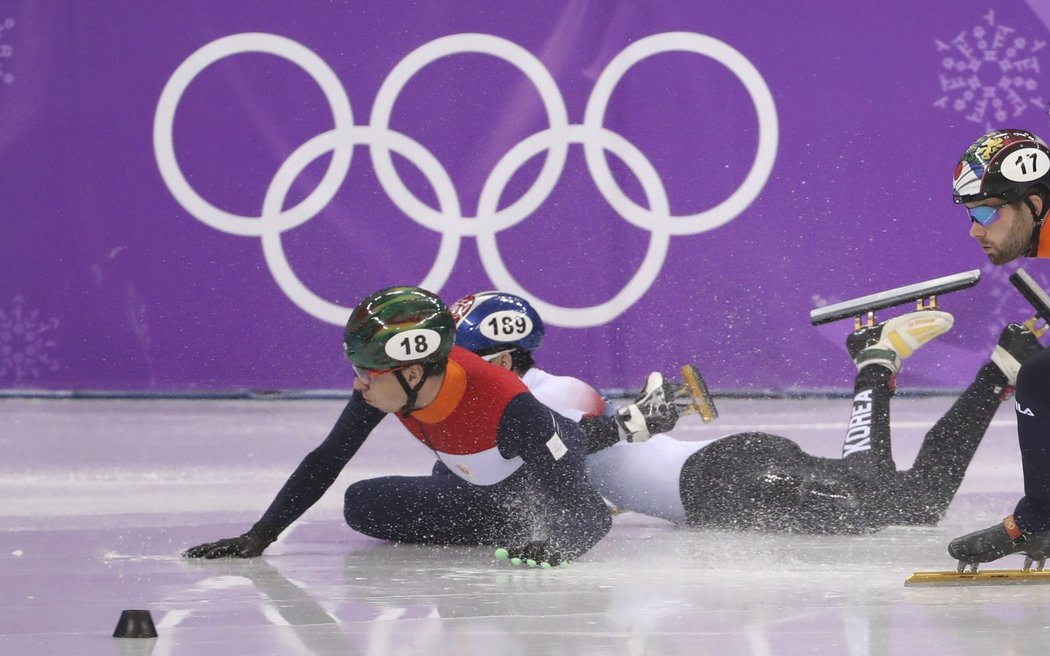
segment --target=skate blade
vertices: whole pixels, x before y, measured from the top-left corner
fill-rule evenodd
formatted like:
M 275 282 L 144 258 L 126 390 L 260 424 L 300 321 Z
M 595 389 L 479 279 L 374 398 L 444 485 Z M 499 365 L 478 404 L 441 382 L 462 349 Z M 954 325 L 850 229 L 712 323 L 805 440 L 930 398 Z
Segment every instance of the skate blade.
M 691 398 L 689 409 L 685 414 L 693 411 L 697 412 L 705 423 L 709 423 L 718 417 L 718 412 L 713 399 L 702 376 L 695 365 L 689 364 L 681 367 L 684 385 Z
M 856 318 L 868 314 L 869 324 L 874 323 L 874 312 L 884 309 L 898 306 L 913 301 L 919 301 L 919 310 L 934 307 L 932 299 L 928 305 L 923 299 L 931 299 L 937 296 L 975 286 L 979 282 L 981 275 L 980 269 L 965 272 L 888 290 L 815 309 L 810 312 L 810 321 L 814 326 L 852 317 Z
M 1015 584 L 1050 583 L 1050 571 L 1025 570 L 1017 569 L 1015 570 L 996 570 L 972 572 L 942 571 L 924 571 L 916 572 L 905 579 L 905 586 L 956 586 L 979 585 L 1004 585 Z

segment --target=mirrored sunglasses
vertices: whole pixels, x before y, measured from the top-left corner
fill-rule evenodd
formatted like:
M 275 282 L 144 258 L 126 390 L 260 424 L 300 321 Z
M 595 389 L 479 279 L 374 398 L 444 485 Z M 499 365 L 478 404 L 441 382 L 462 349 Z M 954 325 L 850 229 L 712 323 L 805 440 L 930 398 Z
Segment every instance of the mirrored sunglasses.
M 1000 211 L 1006 204 L 994 206 L 982 205 L 974 207 L 968 207 L 967 212 L 971 219 L 985 227 L 989 226 L 997 220 L 1000 216 Z

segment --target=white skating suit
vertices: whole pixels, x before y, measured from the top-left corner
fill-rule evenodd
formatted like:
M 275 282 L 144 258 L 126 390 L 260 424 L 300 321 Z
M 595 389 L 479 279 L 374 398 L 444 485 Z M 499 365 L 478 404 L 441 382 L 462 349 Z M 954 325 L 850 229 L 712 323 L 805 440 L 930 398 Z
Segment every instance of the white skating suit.
M 637 512 L 680 523 L 687 519 L 681 496 L 680 473 L 687 459 L 712 441 L 680 441 L 660 433 L 644 443 L 621 443 L 587 456 L 588 476 L 593 486 L 619 510 Z M 605 413 L 605 402 L 595 390 L 581 380 L 566 376 L 556 376 L 534 367 L 521 378 L 538 400 L 568 418 L 577 421 L 585 415 L 601 415 Z

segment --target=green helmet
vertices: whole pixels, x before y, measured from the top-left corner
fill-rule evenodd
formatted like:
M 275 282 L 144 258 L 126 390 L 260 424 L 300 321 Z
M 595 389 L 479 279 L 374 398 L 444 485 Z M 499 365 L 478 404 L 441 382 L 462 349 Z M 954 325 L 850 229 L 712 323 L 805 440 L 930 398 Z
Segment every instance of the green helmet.
M 456 331 L 454 319 L 445 303 L 435 294 L 418 287 L 390 287 L 373 293 L 367 297 L 352 311 L 344 332 L 344 352 L 349 361 L 356 366 L 367 370 L 380 371 L 416 364 L 446 361 L 454 343 Z

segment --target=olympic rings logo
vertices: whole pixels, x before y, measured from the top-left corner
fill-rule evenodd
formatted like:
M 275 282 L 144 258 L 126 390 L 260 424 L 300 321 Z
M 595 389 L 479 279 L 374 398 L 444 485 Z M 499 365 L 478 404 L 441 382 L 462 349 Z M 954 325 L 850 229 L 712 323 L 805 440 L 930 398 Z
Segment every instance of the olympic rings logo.
M 154 119 L 153 142 L 160 173 L 177 202 L 194 217 L 221 232 L 261 238 L 265 260 L 278 286 L 297 306 L 318 319 L 342 326 L 351 310 L 325 300 L 306 287 L 290 267 L 280 235 L 318 215 L 332 199 L 348 173 L 355 145 L 367 145 L 378 180 L 391 201 L 416 223 L 442 235 L 435 262 L 419 286 L 439 292 L 454 269 L 462 237 L 475 237 L 485 271 L 497 288 L 529 298 L 548 324 L 581 328 L 602 325 L 619 316 L 642 297 L 658 276 L 672 236 L 697 234 L 722 226 L 737 217 L 757 196 L 770 176 L 777 150 L 778 122 L 773 98 L 759 71 L 739 52 L 713 37 L 689 32 L 667 32 L 638 40 L 614 57 L 600 75 L 587 102 L 583 124 L 569 124 L 566 105 L 551 74 L 535 56 L 515 43 L 490 35 L 474 33 L 455 34 L 433 40 L 407 55 L 388 75 L 376 96 L 368 125 L 355 124 L 351 104 L 336 74 L 318 55 L 294 40 L 269 33 L 243 33 L 220 38 L 198 49 L 176 69 L 162 91 Z M 173 137 L 174 117 L 181 97 L 195 77 L 213 63 L 241 53 L 266 53 L 287 59 L 307 72 L 322 90 L 334 117 L 334 128 L 303 143 L 280 166 L 266 192 L 260 216 L 243 216 L 215 207 L 198 194 L 184 176 L 176 158 Z M 759 138 L 755 159 L 742 184 L 720 204 L 692 215 L 671 216 L 668 196 L 658 173 L 643 153 L 620 135 L 603 127 L 605 109 L 618 82 L 632 66 L 653 55 L 680 50 L 712 58 L 728 68 L 743 84 L 756 108 Z M 464 216 L 455 186 L 441 162 L 419 142 L 388 127 L 394 103 L 407 82 L 424 67 L 441 58 L 460 53 L 481 53 L 505 60 L 526 75 L 540 94 L 550 127 L 520 141 L 501 158 L 485 180 L 475 217 Z M 514 279 L 501 258 L 495 235 L 531 216 L 551 194 L 561 175 L 570 144 L 582 144 L 588 170 L 602 196 L 624 220 L 652 234 L 641 266 L 620 292 L 606 302 L 587 307 L 560 307 L 537 298 Z M 533 185 L 510 206 L 498 208 L 500 196 L 515 172 L 531 158 L 545 150 L 547 157 Z M 319 185 L 295 206 L 284 208 L 288 193 L 296 177 L 313 161 L 330 152 L 332 157 Z M 407 159 L 425 176 L 437 199 L 437 209 L 420 200 L 402 181 L 393 164 L 392 151 Z M 634 203 L 616 183 L 603 153 L 608 150 L 626 164 L 639 181 L 649 207 Z

